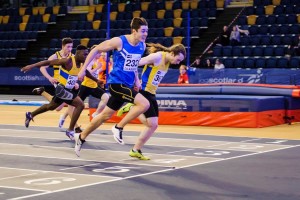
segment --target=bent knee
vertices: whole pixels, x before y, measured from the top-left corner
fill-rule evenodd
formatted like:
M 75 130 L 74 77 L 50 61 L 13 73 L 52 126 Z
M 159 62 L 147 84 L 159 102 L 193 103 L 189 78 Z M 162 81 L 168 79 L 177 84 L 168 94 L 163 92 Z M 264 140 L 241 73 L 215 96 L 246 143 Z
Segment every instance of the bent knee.
M 83 110 L 85 107 L 84 103 L 80 104 L 78 106 L 79 109 Z
M 105 93 L 104 93 L 101 98 L 102 100 L 107 101 L 108 101 L 109 97 L 109 95 Z
M 149 122 L 148 121 L 147 126 L 153 130 L 156 130 L 158 126 L 158 123 L 156 122 Z

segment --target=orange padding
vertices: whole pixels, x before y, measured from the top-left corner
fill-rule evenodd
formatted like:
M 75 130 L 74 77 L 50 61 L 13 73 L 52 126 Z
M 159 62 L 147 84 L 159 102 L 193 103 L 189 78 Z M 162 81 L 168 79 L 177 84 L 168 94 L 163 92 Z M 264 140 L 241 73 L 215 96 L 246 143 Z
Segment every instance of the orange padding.
M 264 87 L 275 88 L 292 89 L 300 89 L 300 86 L 290 85 L 284 85 L 266 84 L 258 84 L 240 83 L 225 83 L 219 84 L 221 83 L 216 83 L 214 84 L 161 84 L 158 86 L 169 87 L 193 87 L 197 86 L 201 87 L 214 86 L 241 86 L 258 87 Z
M 293 89 L 292 92 L 292 97 L 300 97 L 300 90 L 298 89 Z
M 291 122 L 300 122 L 300 111 L 299 109 L 297 110 L 287 110 L 286 113 L 287 117 L 290 117 L 291 118 Z
M 165 112 L 161 111 L 159 119 L 159 125 L 177 125 L 200 126 L 204 126 L 227 127 L 252 128 L 266 127 L 283 124 L 285 123 L 284 117 L 285 115 L 285 110 L 271 110 L 273 111 L 253 112 Z M 115 115 L 107 122 L 115 123 L 120 122 L 121 118 Z M 90 116 L 96 110 L 92 108 L 90 110 Z M 130 122 L 133 123 L 141 123 L 136 119 Z

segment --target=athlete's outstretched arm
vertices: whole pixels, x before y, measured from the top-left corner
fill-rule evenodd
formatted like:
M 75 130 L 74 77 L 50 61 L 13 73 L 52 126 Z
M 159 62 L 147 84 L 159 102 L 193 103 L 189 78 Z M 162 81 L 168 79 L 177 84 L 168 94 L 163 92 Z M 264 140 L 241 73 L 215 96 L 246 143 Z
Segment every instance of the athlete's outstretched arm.
M 26 67 L 21 68 L 21 71 L 25 73 L 25 72 L 29 71 L 34 68 L 39 67 L 41 67 L 47 65 L 60 65 L 64 66 L 67 62 L 68 59 L 66 58 L 62 58 L 64 59 L 47 60 L 41 61 L 40 62 L 25 66 Z
M 139 62 L 139 66 L 149 65 L 150 64 L 154 64 L 154 65 L 159 63 L 162 57 L 161 53 L 160 52 L 156 52 L 156 53 L 149 54 L 148 56 L 141 58 L 141 60 Z
M 82 80 L 85 74 L 87 68 L 91 61 L 93 61 L 97 54 L 103 52 L 107 52 L 111 50 L 118 49 L 119 51 L 122 47 L 122 42 L 120 38 L 116 37 L 113 38 L 105 41 L 101 43 L 91 50 L 86 59 L 78 75 L 78 77 L 81 81 Z
M 47 68 L 50 66 L 48 65 L 40 67 L 40 70 L 43 75 L 53 84 L 57 83 L 59 81 L 57 80 L 50 75 L 47 71 Z M 51 55 L 48 59 L 49 60 L 51 60 L 58 59 L 56 54 Z
M 102 84 L 103 82 L 96 78 L 91 74 L 89 70 L 86 70 L 86 77 L 90 78 L 91 79 L 97 83 L 98 84 Z

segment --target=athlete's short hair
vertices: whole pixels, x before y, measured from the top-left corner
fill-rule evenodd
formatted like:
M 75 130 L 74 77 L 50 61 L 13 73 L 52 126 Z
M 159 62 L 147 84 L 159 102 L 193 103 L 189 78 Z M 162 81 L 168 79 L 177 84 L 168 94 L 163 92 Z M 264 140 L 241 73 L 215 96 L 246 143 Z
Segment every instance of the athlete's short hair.
M 73 40 L 69 37 L 65 38 L 63 38 L 62 41 L 62 46 L 65 46 L 66 44 L 73 43 Z
M 138 29 L 142 26 L 148 26 L 148 24 L 146 20 L 147 19 L 145 19 L 141 17 L 142 18 L 136 17 L 134 18 L 133 18 L 130 25 L 131 29 L 133 29 L 137 31 L 138 31 Z
M 76 51 L 80 50 L 84 50 L 89 49 L 85 46 L 83 45 L 79 45 L 76 47 Z

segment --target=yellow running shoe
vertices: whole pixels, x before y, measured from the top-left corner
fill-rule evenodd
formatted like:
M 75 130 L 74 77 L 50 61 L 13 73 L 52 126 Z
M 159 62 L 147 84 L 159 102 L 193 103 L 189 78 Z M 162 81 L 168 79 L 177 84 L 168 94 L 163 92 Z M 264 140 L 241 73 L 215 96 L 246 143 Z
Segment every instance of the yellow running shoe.
M 135 157 L 141 160 L 150 160 L 150 158 L 143 155 L 141 151 L 142 150 L 133 151 L 133 149 L 131 149 L 129 154 L 131 157 Z
M 126 105 L 122 107 L 118 110 L 117 115 L 118 116 L 120 117 L 121 116 L 125 113 L 129 112 L 130 108 L 135 104 L 129 103 L 126 104 Z

